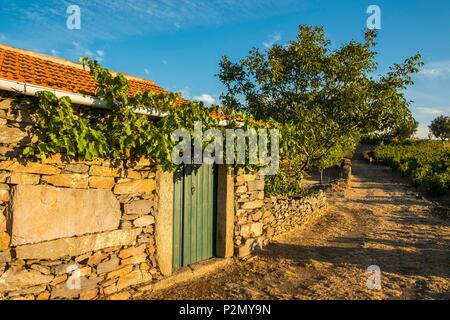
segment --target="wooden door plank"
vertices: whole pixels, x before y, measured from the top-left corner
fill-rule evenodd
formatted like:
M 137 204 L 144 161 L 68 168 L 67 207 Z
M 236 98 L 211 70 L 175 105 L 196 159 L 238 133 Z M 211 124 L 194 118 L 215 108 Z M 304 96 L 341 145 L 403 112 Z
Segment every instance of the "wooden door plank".
M 191 262 L 191 241 L 190 236 L 192 231 L 191 226 L 191 222 L 190 217 L 191 219 L 192 203 L 191 191 L 192 183 L 192 166 L 187 165 L 185 169 L 184 186 L 184 191 L 183 222 L 183 266 L 188 266 Z
M 202 213 L 201 211 L 202 219 L 202 230 L 201 234 L 202 238 L 202 243 L 201 252 L 202 260 L 208 259 L 207 246 L 208 237 L 207 239 L 208 214 L 208 198 L 207 194 L 208 186 L 208 170 L 207 165 L 204 165 L 204 167 L 202 171 L 202 182 L 201 180 L 202 188 Z
M 184 169 L 180 168 L 174 175 L 174 199 L 173 234 L 173 265 L 174 269 L 179 269 L 182 265 L 182 245 L 183 225 L 182 221 L 183 211 L 183 205 L 184 173 Z
M 198 168 L 196 183 L 196 192 L 195 199 L 197 203 L 196 220 L 196 249 L 197 261 L 203 261 L 202 250 L 202 246 L 204 245 L 202 236 L 204 224 L 203 226 L 203 217 L 202 213 L 203 209 L 203 204 L 202 200 L 203 188 L 202 182 L 203 178 L 204 166 Z
M 199 166 L 194 166 L 192 174 L 192 178 L 191 196 L 192 198 L 191 221 L 191 263 L 194 263 L 198 261 L 197 256 L 197 237 L 198 233 L 197 229 L 198 203 L 198 184 L 197 179 L 198 181 Z
M 214 212 L 212 202 L 213 204 L 213 187 L 212 187 L 214 180 L 213 171 L 212 173 L 213 167 L 214 166 L 210 166 L 207 175 L 208 173 L 208 186 L 207 190 L 208 198 L 208 217 L 207 221 L 208 225 L 207 232 L 207 253 L 209 257 L 213 256 L 212 248 L 213 248 L 212 242 L 213 240 L 211 235 L 213 231 L 212 232 L 213 216 Z

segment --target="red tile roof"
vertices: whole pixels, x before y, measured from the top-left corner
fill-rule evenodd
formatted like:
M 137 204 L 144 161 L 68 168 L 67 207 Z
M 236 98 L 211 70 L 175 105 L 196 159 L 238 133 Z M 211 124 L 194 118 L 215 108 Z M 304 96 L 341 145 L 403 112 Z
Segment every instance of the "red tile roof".
M 51 89 L 59 90 L 72 93 L 87 94 L 85 95 L 95 96 L 95 83 L 87 68 L 83 68 L 82 64 L 72 62 L 67 60 L 30 51 L 20 49 L 0 44 L 0 79 L 5 79 L 40 86 Z M 125 75 L 129 82 L 129 88 L 128 93 L 130 97 L 139 92 L 144 92 L 148 90 L 155 92 L 164 92 L 164 89 L 156 85 L 153 81 L 144 79 L 129 75 Z M 212 118 L 225 119 L 228 117 L 212 112 L 211 114 Z M 187 101 L 181 97 L 174 105 L 179 105 Z M 110 71 L 113 75 L 117 72 Z
M 30 51 L 15 48 L 4 45 L 0 45 L 0 79 L 6 79 L 63 91 L 91 95 L 95 95 L 95 83 L 87 68 L 85 70 L 81 64 L 58 58 Z M 129 96 L 133 96 L 136 92 L 145 92 L 147 89 L 155 92 L 162 92 L 166 90 L 158 86 L 152 81 L 136 77 L 125 75 L 129 81 L 129 88 L 128 92 Z

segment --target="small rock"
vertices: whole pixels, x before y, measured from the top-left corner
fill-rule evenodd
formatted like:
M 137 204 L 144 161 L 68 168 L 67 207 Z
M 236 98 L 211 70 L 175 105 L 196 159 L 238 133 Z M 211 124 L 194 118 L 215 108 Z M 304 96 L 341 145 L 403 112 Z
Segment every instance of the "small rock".
M 120 251 L 119 256 L 121 259 L 125 259 L 130 257 L 144 253 L 146 246 L 144 245 L 142 245 L 138 247 L 131 247 Z
M 126 292 L 122 292 L 120 293 L 114 294 L 108 297 L 109 300 L 129 300 L 130 296 L 131 297 L 130 293 Z
M 109 256 L 106 254 L 101 252 L 97 252 L 99 253 L 96 253 L 90 257 L 89 258 L 87 263 L 91 266 L 96 265 L 106 259 Z
M 89 170 L 89 166 L 84 164 L 68 164 L 63 170 L 63 172 L 80 173 L 87 173 Z
M 80 300 L 93 300 L 97 297 L 98 291 L 97 289 L 93 289 L 80 293 Z
M 55 286 L 66 281 L 68 279 L 68 275 L 66 274 L 62 274 L 57 276 L 56 276 L 50 284 L 50 285 Z
M 105 295 L 110 295 L 117 292 L 118 290 L 117 291 L 117 286 L 114 284 L 110 286 L 104 288 L 103 291 Z
M 51 272 L 52 271 L 48 268 L 38 264 L 33 264 L 32 266 L 31 264 L 31 269 L 33 269 L 38 271 L 42 273 L 42 274 L 49 275 Z
M 155 219 L 153 216 L 149 215 L 148 216 L 144 216 L 137 219 L 133 222 L 134 226 L 137 227 L 145 227 L 151 225 L 155 223 Z
M 46 291 L 41 293 L 36 297 L 36 300 L 49 300 L 50 296 L 50 293 Z
M 98 264 L 97 269 L 97 273 L 99 274 L 108 273 L 115 270 L 119 269 L 119 265 L 120 261 L 118 258 L 113 258 L 105 262 Z
M 128 265 L 122 268 L 111 272 L 107 274 L 107 279 L 117 278 L 118 277 L 122 277 L 130 273 L 133 269 L 133 265 Z
M 127 204 L 124 205 L 125 214 L 129 214 L 144 215 L 149 214 L 151 210 L 153 205 L 153 201 L 149 200 L 138 200 L 136 201 L 132 201 L 131 203 Z

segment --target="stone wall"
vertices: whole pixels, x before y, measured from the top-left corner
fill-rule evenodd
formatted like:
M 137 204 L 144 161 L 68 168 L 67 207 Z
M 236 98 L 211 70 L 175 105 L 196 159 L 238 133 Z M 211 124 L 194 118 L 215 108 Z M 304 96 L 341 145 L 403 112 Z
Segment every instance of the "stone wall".
M 163 178 L 155 166 L 145 160 L 134 162 L 114 161 L 73 162 L 59 155 L 37 162 L 21 162 L 18 156 L 29 142 L 37 139 L 29 115 L 30 98 L 15 96 L 0 91 L 0 299 L 98 299 L 102 298 L 121 299 L 129 298 L 133 286 L 156 282 L 171 274 L 171 243 L 166 240 L 171 238 L 172 200 L 171 176 Z M 234 182 L 219 199 L 221 211 L 222 237 L 228 239 L 223 248 L 221 255 L 232 254 L 232 237 L 236 256 L 245 256 L 251 253 L 256 247 L 266 245 L 276 236 L 304 223 L 325 204 L 324 194 L 308 199 L 294 200 L 279 198 L 266 198 L 264 194 L 264 177 L 257 175 L 244 175 L 242 171 L 236 171 Z M 101 118 L 104 111 L 75 107 L 73 112 L 92 119 Z M 235 216 L 232 208 L 233 196 Z
M 156 184 L 156 169 L 148 164 L 142 163 L 126 169 L 123 164 L 113 167 L 108 163 L 66 163 L 54 161 L 50 164 L 33 163 L 21 164 L 15 161 L 1 161 L 0 166 L 0 186 L 1 192 L 0 216 L 0 298 L 55 299 L 73 298 L 92 299 L 117 293 L 132 285 L 157 280 L 160 276 L 155 254 L 154 217 L 158 199 Z M 72 288 L 67 281 L 80 282 L 80 286 Z
M 308 198 L 300 199 L 290 199 L 283 197 L 264 197 L 264 177 L 259 175 L 245 175 L 242 171 L 238 171 L 235 178 L 235 202 L 236 214 L 234 236 L 235 254 L 240 257 L 245 257 L 252 253 L 255 249 L 263 247 L 276 237 L 302 225 L 306 224 L 308 220 L 326 206 L 326 195 L 321 191 L 317 194 Z
M 91 162 L 74 162 L 57 155 L 40 162 L 20 162 L 17 156 L 25 145 L 35 138 L 28 114 L 28 98 L 5 99 L 5 93 L 0 94 L 0 133 L 0 299 L 67 299 L 128 298 L 127 288 L 133 285 L 157 281 L 162 277 L 157 263 L 154 230 L 158 199 L 157 168 L 145 160 L 133 163 L 101 161 Z
M 0 159 L 6 159 L 20 155 L 24 147 L 32 141 L 36 141 L 38 139 L 31 120 L 30 113 L 30 105 L 34 103 L 34 98 L 20 95 L 0 90 Z M 104 118 L 104 114 L 109 111 L 74 105 L 74 114 L 87 118 L 94 122 Z

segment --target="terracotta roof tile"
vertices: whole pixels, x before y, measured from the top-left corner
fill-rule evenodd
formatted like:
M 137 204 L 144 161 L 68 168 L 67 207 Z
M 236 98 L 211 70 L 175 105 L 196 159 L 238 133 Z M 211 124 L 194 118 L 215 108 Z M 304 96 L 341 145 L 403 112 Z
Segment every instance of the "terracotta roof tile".
M 14 48 L 0 44 L 0 78 L 4 79 L 17 81 L 63 91 L 91 95 L 95 95 L 95 84 L 93 78 L 88 71 L 83 69 L 82 65 L 65 60 L 33 52 Z M 129 81 L 129 88 L 128 92 L 129 96 L 133 96 L 136 92 L 145 92 L 147 89 L 155 92 L 162 92 L 166 90 L 158 86 L 152 81 L 130 76 L 126 76 Z
M 86 71 L 81 64 L 58 58 L 30 51 L 28 51 L 0 44 L 0 79 L 4 79 L 31 84 L 53 89 L 74 93 L 85 94 L 95 96 L 95 85 L 94 80 L 87 69 Z M 155 92 L 164 92 L 165 90 L 157 85 L 152 81 L 128 75 L 125 75 L 129 82 L 129 88 L 128 93 L 130 97 L 139 92 L 144 92 L 148 90 Z M 228 117 L 212 112 L 211 116 L 222 120 Z M 175 103 L 175 105 L 180 105 L 188 101 L 182 98 Z

